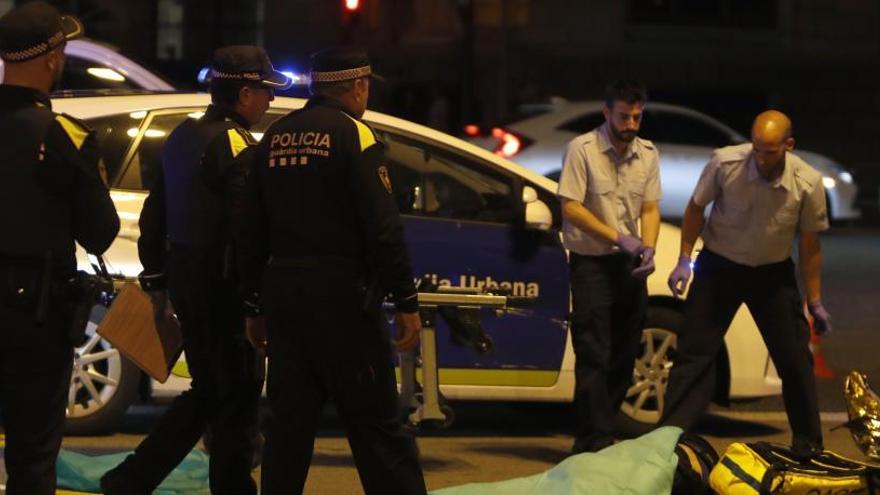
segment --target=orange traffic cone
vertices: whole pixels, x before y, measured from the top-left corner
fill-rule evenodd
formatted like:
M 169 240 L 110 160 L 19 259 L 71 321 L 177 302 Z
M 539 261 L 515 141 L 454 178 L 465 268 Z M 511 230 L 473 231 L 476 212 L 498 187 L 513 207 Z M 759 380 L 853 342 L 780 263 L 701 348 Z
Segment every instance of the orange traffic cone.
M 821 337 L 815 332 L 814 321 L 807 308 L 807 303 L 805 300 L 804 305 L 804 313 L 809 325 L 810 331 L 810 336 L 809 347 L 813 355 L 814 375 L 819 378 L 833 378 L 834 374 L 832 370 L 828 367 L 823 354 L 821 344 Z

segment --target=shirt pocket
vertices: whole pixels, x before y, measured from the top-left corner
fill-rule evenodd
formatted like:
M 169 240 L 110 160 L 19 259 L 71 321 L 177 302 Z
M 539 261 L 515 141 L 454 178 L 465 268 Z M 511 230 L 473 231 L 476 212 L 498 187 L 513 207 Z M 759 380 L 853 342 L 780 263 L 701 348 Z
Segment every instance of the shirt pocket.
M 616 185 L 614 180 L 605 178 L 594 178 L 588 189 L 588 195 L 603 196 L 614 193 L 616 189 Z
M 799 222 L 799 205 L 796 203 L 786 203 L 780 207 L 772 214 L 771 223 L 776 229 L 782 231 L 795 230 Z

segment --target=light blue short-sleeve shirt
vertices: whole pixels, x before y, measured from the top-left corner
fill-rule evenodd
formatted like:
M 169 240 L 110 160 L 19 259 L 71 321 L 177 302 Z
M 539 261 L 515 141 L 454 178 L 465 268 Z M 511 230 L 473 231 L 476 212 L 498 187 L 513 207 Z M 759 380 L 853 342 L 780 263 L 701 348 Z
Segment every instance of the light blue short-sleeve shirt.
M 784 170 L 781 177 L 770 183 L 758 174 L 751 143 L 717 149 L 704 170 L 692 196 L 693 203 L 702 207 L 713 203 L 709 218 L 701 234 L 705 245 L 708 249 L 737 263 L 756 266 L 783 261 L 791 256 L 794 237 L 798 230 L 810 232 L 822 231 L 829 227 L 824 187 L 821 174 L 793 153 L 786 153 Z
M 592 131 L 577 137 L 568 144 L 560 177 L 557 194 L 561 198 L 566 198 L 581 202 L 585 208 L 610 227 L 625 234 L 639 236 L 638 222 L 644 202 L 652 202 L 661 200 L 661 189 L 659 171 L 659 154 L 652 142 L 639 138 L 633 140 L 622 155 L 618 156 L 608 137 L 607 123 Z M 584 255 L 601 255 L 615 253 L 620 249 L 614 244 L 585 232 L 564 219 L 563 224 L 563 244 L 569 250 Z

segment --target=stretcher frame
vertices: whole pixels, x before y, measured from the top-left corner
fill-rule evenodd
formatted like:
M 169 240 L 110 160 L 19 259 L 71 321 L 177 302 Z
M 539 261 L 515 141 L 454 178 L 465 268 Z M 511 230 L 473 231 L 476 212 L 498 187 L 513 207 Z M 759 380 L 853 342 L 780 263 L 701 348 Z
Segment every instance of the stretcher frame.
M 455 287 L 439 287 L 436 292 L 419 292 L 418 296 L 422 325 L 419 348 L 421 360 L 422 379 L 420 384 L 422 390 L 421 401 L 418 396 L 416 371 L 418 356 L 415 348 L 400 354 L 400 367 L 401 379 L 400 402 L 404 410 L 413 410 L 407 417 L 412 427 L 427 424 L 442 427 L 450 426 L 454 414 L 450 406 L 441 403 L 437 357 L 436 329 L 439 307 L 452 307 L 458 309 L 492 309 L 498 312 L 506 312 L 514 299 L 519 300 L 523 299 L 483 292 L 478 289 Z

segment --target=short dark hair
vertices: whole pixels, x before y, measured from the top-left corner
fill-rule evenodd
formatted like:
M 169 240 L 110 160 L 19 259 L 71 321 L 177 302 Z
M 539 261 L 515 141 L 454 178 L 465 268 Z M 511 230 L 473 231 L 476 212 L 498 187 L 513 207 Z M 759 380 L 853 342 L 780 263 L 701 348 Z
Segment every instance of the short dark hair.
M 355 79 L 350 79 L 348 80 L 333 82 L 312 82 L 309 88 L 312 95 L 319 96 L 323 96 L 333 98 L 337 98 L 353 89 Z
M 612 108 L 615 101 L 622 101 L 628 104 L 641 103 L 646 103 L 648 98 L 646 89 L 644 84 L 640 82 L 625 80 L 618 80 L 606 87 L 605 94 L 605 103 L 608 108 Z

